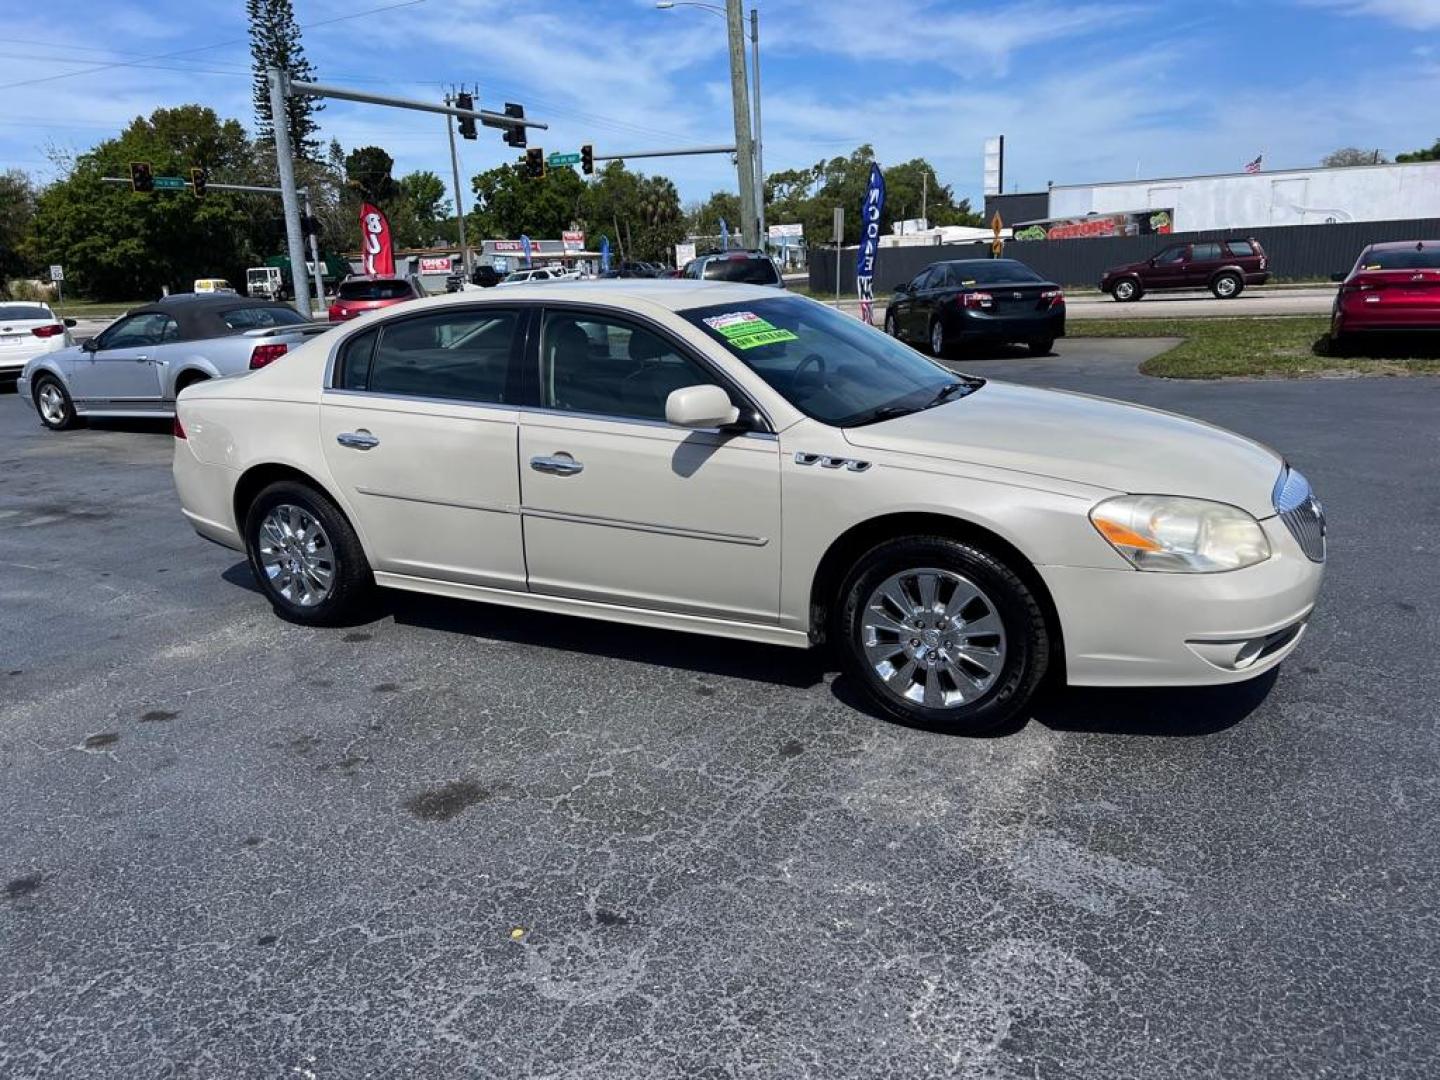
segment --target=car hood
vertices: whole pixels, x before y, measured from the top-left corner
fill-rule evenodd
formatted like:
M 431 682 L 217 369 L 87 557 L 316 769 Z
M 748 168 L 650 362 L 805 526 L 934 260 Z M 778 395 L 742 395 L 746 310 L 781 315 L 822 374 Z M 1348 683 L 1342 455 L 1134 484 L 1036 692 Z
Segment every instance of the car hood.
M 970 395 L 947 404 L 883 422 L 845 430 L 847 440 L 860 447 L 1009 470 L 1121 492 L 1176 495 L 1208 499 L 1236 505 L 1261 518 L 1274 514 L 1272 495 L 1283 461 L 1275 452 L 1255 442 L 1206 423 L 1165 412 L 1081 394 L 1047 390 L 991 381 Z
M 1109 268 L 1105 271 L 1103 276 L 1108 277 L 1123 273 L 1143 271 L 1150 268 L 1148 261 L 1140 261 L 1121 265 Z

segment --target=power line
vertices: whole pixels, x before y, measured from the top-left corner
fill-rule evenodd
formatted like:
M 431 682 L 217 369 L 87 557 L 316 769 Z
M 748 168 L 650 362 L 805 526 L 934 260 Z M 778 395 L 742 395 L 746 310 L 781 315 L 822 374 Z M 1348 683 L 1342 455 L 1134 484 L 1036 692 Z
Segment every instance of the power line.
M 144 62 L 173 58 L 249 42 L 247 37 L 228 40 L 212 44 L 142 57 L 137 61 L 116 61 L 93 65 L 83 70 L 0 84 L 0 90 L 40 84 L 84 74 L 89 74 L 118 67 L 138 67 Z M 420 4 L 426 0 L 402 0 L 402 2 L 302 25 L 300 29 L 311 29 Z

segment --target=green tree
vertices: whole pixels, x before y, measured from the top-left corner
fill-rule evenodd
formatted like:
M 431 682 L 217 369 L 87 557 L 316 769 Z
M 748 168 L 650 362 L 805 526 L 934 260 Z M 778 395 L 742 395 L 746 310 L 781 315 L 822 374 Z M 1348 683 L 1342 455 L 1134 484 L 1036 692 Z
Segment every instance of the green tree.
M 478 244 L 482 239 L 517 238 L 523 234 L 536 238 L 558 238 L 561 232 L 583 222 L 582 207 L 586 186 L 574 170 L 567 167 L 550 170 L 542 181 L 527 178 L 519 163 L 499 166 L 471 178 L 476 204 L 467 219 L 467 227 L 473 242 Z
M 398 180 L 398 191 L 392 207 L 391 220 L 399 246 L 428 247 L 440 242 L 450 242 L 454 233 L 452 208 L 443 181 L 435 173 L 428 171 L 415 171 Z
M 379 147 L 367 146 L 355 149 L 345 159 L 345 176 L 347 185 L 356 191 L 360 197 L 383 208 L 400 194 L 399 186 L 392 176 L 394 161 L 388 153 Z
M 267 69 L 273 65 L 302 81 L 314 81 L 314 71 L 305 54 L 291 0 L 246 0 L 253 78 L 253 98 L 256 136 L 259 141 L 273 144 L 274 130 Z M 318 127 L 313 114 L 324 108 L 323 104 L 312 98 L 291 97 L 286 99 L 286 121 L 293 152 L 298 157 L 313 161 L 319 154 Z
M 740 217 L 740 204 L 738 195 L 731 192 L 713 192 L 706 201 L 693 209 L 687 219 L 688 232 L 699 237 L 720 237 L 720 221 L 725 222 L 733 243 L 739 240 L 738 232 Z
M 254 212 L 232 193 L 214 192 L 199 200 L 187 191 L 141 194 L 101 182 L 102 176 L 126 175 L 129 161 L 149 161 L 157 175 L 187 175 L 190 167 L 205 167 L 213 177 L 244 175 L 254 157 L 250 141 L 239 122 L 220 119 L 213 110 L 196 104 L 157 110 L 147 118 L 137 118 L 121 134 L 78 156 L 69 175 L 41 191 L 36 201 L 32 250 L 36 263 L 64 263 L 68 279 L 79 293 L 102 299 L 127 299 L 158 294 L 163 286 L 186 291 L 196 277 L 217 276 L 241 281 L 251 253 L 246 230 Z
M 0 295 L 4 295 L 7 281 L 12 277 L 22 274 L 32 267 L 25 250 L 30 237 L 35 211 L 35 192 L 29 177 L 22 171 L 13 169 L 0 174 Z
M 1331 152 L 1321 159 L 1320 165 L 1327 168 L 1387 163 L 1388 159 L 1377 150 L 1366 150 L 1355 147 L 1344 147 Z
M 1430 147 L 1410 152 L 1397 154 L 1395 160 L 1399 163 L 1409 163 L 1440 160 L 1440 138 Z

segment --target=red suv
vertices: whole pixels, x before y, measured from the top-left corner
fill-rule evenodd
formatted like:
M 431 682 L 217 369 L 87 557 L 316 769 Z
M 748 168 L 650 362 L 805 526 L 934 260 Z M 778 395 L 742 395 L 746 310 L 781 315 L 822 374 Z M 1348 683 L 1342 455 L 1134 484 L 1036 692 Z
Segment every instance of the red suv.
M 1217 298 L 1226 299 L 1238 296 L 1246 285 L 1262 285 L 1269 279 L 1268 260 L 1260 243 L 1252 238 L 1172 244 L 1148 260 L 1106 270 L 1098 287 L 1117 301 L 1139 300 L 1148 291 L 1209 288 Z
M 328 310 L 329 322 L 346 321 L 373 310 L 425 296 L 425 291 L 415 276 L 402 277 L 356 277 L 348 278 L 339 284 L 335 298 Z

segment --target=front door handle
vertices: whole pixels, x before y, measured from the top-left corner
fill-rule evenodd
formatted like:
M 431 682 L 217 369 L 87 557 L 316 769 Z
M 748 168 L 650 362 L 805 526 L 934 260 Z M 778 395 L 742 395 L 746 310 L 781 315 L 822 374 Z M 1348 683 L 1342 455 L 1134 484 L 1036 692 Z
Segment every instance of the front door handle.
M 134 362 L 139 363 L 145 363 L 149 362 L 149 357 L 144 355 L 133 357 Z
M 367 431 L 363 429 L 355 432 L 348 432 L 337 434 L 337 442 L 342 446 L 359 450 L 369 450 L 379 445 L 380 439 Z
M 575 475 L 583 471 L 583 464 L 574 460 L 572 456 L 563 452 L 550 456 L 537 456 L 530 459 L 530 467 L 536 471 L 556 475 Z

